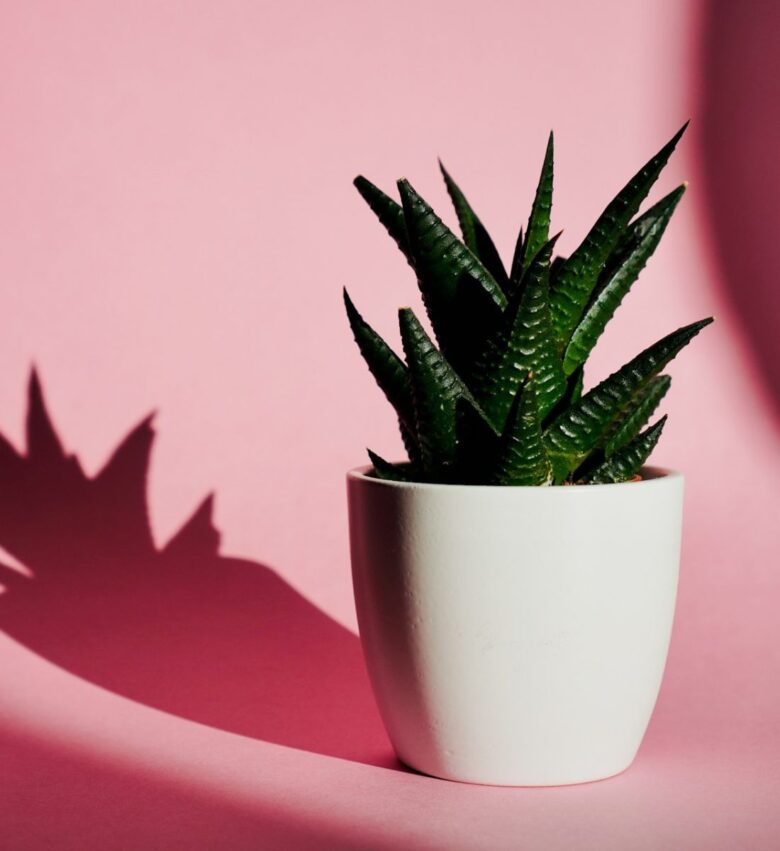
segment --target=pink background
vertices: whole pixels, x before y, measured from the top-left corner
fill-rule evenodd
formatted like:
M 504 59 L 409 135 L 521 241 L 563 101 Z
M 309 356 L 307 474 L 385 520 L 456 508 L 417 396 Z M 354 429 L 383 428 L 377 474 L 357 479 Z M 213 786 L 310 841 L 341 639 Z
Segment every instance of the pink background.
M 215 556 L 205 517 L 178 546 L 157 554 L 145 536 L 140 488 L 149 435 L 142 428 L 101 486 L 89 484 L 60 459 L 40 413 L 31 426 L 40 452 L 30 471 L 0 445 L 0 539 L 7 589 L 0 599 L 0 813 L 5 847 L 16 849 L 318 848 L 771 849 L 780 831 L 780 572 L 777 553 L 780 388 L 776 243 L 779 218 L 778 7 L 767 2 L 403 2 L 232 2 L 4 3 L 0 9 L 0 364 L 0 430 L 21 448 L 28 372 L 36 362 L 61 441 L 94 475 L 132 425 L 156 409 L 148 511 L 155 541 L 161 548 L 211 490 L 224 558 Z M 694 122 L 657 191 L 692 183 L 659 252 L 597 351 L 591 381 L 674 327 L 714 312 L 719 321 L 674 363 L 669 423 L 654 460 L 687 473 L 687 517 L 679 605 L 668 672 L 651 727 L 634 768 L 607 783 L 551 790 L 494 789 L 445 783 L 405 772 L 393 761 L 360 662 L 349 578 L 343 473 L 363 461 L 365 444 L 388 456 L 400 452 L 393 418 L 353 348 L 339 299 L 344 283 L 372 323 L 395 340 L 395 307 L 418 302 L 413 279 L 350 185 L 359 171 L 387 187 L 402 174 L 445 210 L 435 157 L 441 155 L 507 253 L 527 213 L 548 130 L 557 132 L 557 224 L 566 254 L 618 186 L 690 116 Z

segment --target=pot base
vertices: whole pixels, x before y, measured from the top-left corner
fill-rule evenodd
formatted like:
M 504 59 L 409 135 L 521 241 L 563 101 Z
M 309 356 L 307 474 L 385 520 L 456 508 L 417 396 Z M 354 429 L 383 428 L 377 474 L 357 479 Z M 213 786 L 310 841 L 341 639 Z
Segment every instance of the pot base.
M 479 779 L 469 776 L 457 775 L 445 772 L 426 771 L 416 767 L 396 754 L 398 761 L 406 768 L 420 775 L 440 780 L 468 785 L 475 785 L 491 787 L 516 788 L 550 788 L 583 785 L 601 782 L 618 776 L 629 770 L 634 763 L 635 757 L 625 766 L 616 770 L 591 776 L 586 776 L 579 779 L 569 779 L 534 781 L 529 778 L 509 780 Z

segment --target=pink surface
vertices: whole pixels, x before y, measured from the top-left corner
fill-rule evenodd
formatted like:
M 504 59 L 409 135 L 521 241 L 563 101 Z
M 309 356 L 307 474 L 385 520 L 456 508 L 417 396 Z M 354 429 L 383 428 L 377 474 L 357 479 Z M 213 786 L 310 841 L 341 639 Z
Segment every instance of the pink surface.
M 0 601 L 0 843 L 13 849 L 316 848 L 772 849 L 780 828 L 780 574 L 776 550 L 779 495 L 776 254 L 777 14 L 771 3 L 557 3 L 394 3 L 260 3 L 6 4 L 0 11 L 0 199 L 0 363 L 0 430 L 22 447 L 26 377 L 36 361 L 57 428 L 52 432 L 34 391 L 30 461 L 0 443 L 0 545 L 9 551 Z M 349 184 L 359 170 L 386 186 L 403 173 L 444 209 L 434 158 L 441 155 L 508 252 L 517 223 L 526 215 L 548 128 L 557 132 L 557 225 L 566 227 L 562 250 L 570 249 L 624 178 L 690 115 L 694 124 L 658 191 L 688 177 L 692 185 L 660 250 L 600 346 L 592 379 L 675 326 L 714 312 L 720 321 L 674 364 L 668 426 L 654 460 L 684 469 L 688 480 L 686 532 L 679 605 L 668 672 L 651 728 L 634 768 L 603 784 L 552 790 L 493 789 L 444 783 L 405 772 L 394 762 L 369 694 L 355 635 L 347 552 L 342 472 L 362 461 L 365 443 L 390 456 L 399 450 L 393 419 L 354 350 L 339 303 L 344 282 L 368 318 L 393 338 L 395 306 L 416 301 L 414 281 Z M 94 477 L 129 427 L 158 409 L 149 480 L 151 539 L 142 495 L 151 427 L 143 425 L 94 482 L 60 454 L 57 436 Z M 214 524 L 223 537 L 219 553 L 207 506 L 166 546 L 208 492 L 216 492 Z

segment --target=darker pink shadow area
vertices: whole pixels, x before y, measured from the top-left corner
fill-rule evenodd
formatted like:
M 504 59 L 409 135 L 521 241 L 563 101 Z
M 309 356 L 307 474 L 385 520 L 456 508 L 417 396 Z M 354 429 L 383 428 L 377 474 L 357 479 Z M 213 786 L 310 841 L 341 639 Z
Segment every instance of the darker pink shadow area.
M 704 4 L 701 26 L 700 61 L 698 92 L 702 121 L 698 132 L 705 178 L 706 214 L 713 231 L 713 247 L 719 258 L 727 294 L 744 329 L 750 351 L 770 393 L 776 414 L 780 417 L 780 283 L 778 279 L 778 234 L 780 230 L 780 62 L 780 4 L 767 0 L 750 3 L 710 0 Z
M 218 555 L 219 537 L 211 522 L 211 497 L 161 551 L 155 547 L 147 519 L 146 480 L 153 435 L 150 420 L 145 420 L 127 437 L 95 479 L 86 478 L 75 456 L 66 456 L 47 413 L 36 376 L 30 384 L 26 455 L 20 455 L 0 437 L 0 545 L 33 571 L 32 579 L 0 564 L 0 582 L 8 589 L 0 598 L 0 628 L 43 657 L 78 676 L 138 702 L 216 728 L 282 745 L 379 766 L 399 768 L 377 713 L 364 668 L 358 638 L 307 601 L 267 566 Z

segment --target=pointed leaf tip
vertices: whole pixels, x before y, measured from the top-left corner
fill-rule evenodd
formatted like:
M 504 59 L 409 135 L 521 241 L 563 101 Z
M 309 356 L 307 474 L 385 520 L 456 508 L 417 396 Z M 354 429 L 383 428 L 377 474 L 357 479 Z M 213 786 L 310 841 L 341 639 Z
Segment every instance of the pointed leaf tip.
M 566 261 L 555 279 L 551 294 L 553 317 L 561 344 L 565 346 L 588 304 L 604 265 L 618 244 L 622 235 L 668 161 L 686 127 L 687 123 L 656 154 L 641 167 L 606 207 L 581 244 Z
M 502 310 L 506 305 L 506 298 L 501 287 L 477 254 L 454 234 L 407 180 L 401 179 L 398 183 L 413 264 L 425 306 L 439 344 L 456 369 L 462 366 L 468 360 L 466 351 L 473 338 L 474 329 L 457 305 L 465 287 L 481 290 Z M 473 225 L 476 220 L 469 219 Z
M 523 387 L 518 392 L 510 410 L 506 426 L 501 438 L 501 447 L 493 475 L 495 484 L 537 486 L 550 484 L 552 477 L 552 469 L 543 443 L 540 414 L 537 402 L 536 389 L 530 373 Z
M 442 354 L 436 347 L 411 309 L 399 309 L 399 325 L 411 383 L 414 408 L 416 432 L 419 444 L 423 472 L 443 481 L 451 474 L 457 451 L 456 408 L 458 399 L 464 397 L 471 398 L 468 390 Z
M 671 377 L 667 375 L 658 375 L 650 380 L 647 385 L 635 394 L 634 398 L 630 404 L 618 417 L 608 431 L 603 446 L 603 452 L 606 457 L 610 456 L 634 439 L 638 433 L 642 430 L 668 391 L 671 385 Z
M 122 487 L 129 490 L 132 488 L 140 501 L 145 504 L 145 490 L 155 432 L 152 425 L 156 412 L 152 412 L 137 423 L 121 441 L 97 475 L 95 480 L 104 483 L 115 481 L 120 482 Z
M 680 328 L 650 346 L 579 399 L 578 402 L 559 414 L 545 432 L 545 443 L 555 471 L 556 482 L 560 483 L 584 461 L 602 442 L 608 431 L 625 409 L 647 385 L 702 329 L 711 323 L 712 319 L 708 318 Z
M 525 232 L 525 239 L 517 267 L 513 272 L 513 279 L 516 284 L 521 275 L 526 272 L 536 255 L 548 240 L 553 199 L 554 165 L 554 144 L 552 131 L 548 138 L 541 171 L 538 181 L 530 215 Z
M 45 411 L 45 402 L 41 380 L 37 368 L 33 365 L 31 368 L 28 380 L 28 402 L 30 410 L 34 406 Z
M 400 205 L 375 185 L 360 174 L 352 181 L 356 189 L 409 262 L 411 261 L 403 211 Z
M 507 292 L 509 280 L 498 252 L 490 235 L 463 192 L 439 158 L 439 167 L 458 219 L 464 243 L 483 265 L 501 287 L 503 292 Z
M 366 451 L 372 464 L 374 476 L 378 479 L 386 481 L 400 481 L 405 482 L 410 480 L 405 470 L 397 465 L 387 461 L 367 447 Z
M 213 516 L 215 496 L 213 492 L 205 497 L 182 527 L 165 546 L 164 551 L 165 556 L 192 556 L 217 555 L 221 539 L 221 535 L 213 523 Z
M 154 432 L 154 425 L 159 412 L 155 409 L 147 414 L 138 424 L 136 428 L 140 430 L 142 429 Z
M 602 272 L 590 301 L 574 330 L 564 351 L 564 371 L 569 375 L 587 359 L 610 321 L 657 248 L 685 190 L 681 185 L 667 195 L 631 223 L 624 233 Z
M 26 432 L 27 454 L 29 458 L 65 459 L 65 453 L 61 442 L 48 411 L 41 381 L 36 367 L 32 365 L 28 385 L 28 404 L 26 418 Z
M 395 409 L 403 426 L 412 434 L 414 429 L 414 420 L 412 402 L 407 368 L 403 362 L 383 339 L 362 317 L 354 305 L 345 289 L 344 297 L 349 323 L 360 352 L 371 373 L 388 400 Z
M 617 483 L 627 481 L 638 474 L 657 444 L 668 417 L 665 415 L 654 424 L 638 435 L 625 446 L 608 458 L 599 466 L 585 477 L 583 481 L 589 484 L 596 484 Z

